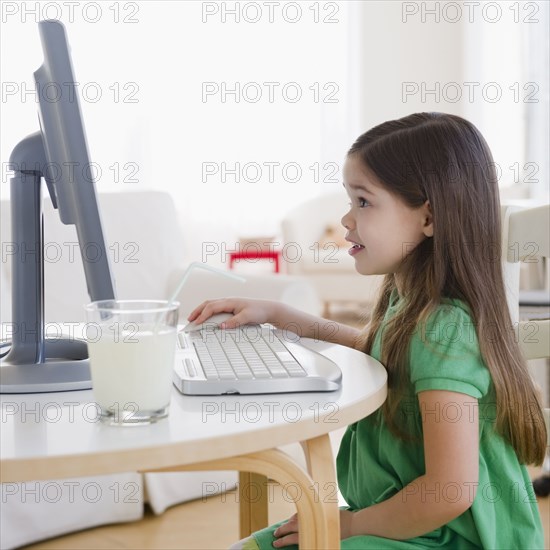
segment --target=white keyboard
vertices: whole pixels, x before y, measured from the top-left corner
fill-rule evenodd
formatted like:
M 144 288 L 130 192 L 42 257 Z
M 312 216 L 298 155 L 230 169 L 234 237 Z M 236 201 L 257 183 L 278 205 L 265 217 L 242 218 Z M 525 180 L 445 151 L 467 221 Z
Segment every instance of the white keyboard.
M 249 325 L 231 330 L 223 330 L 210 328 L 194 332 L 178 334 L 178 348 L 174 373 L 174 384 L 182 393 L 214 395 L 240 393 L 274 393 L 298 391 L 331 391 L 339 388 L 341 376 L 341 371 L 331 360 L 299 344 L 296 336 L 292 334 L 293 341 L 286 341 L 281 332 L 267 326 L 255 325 Z

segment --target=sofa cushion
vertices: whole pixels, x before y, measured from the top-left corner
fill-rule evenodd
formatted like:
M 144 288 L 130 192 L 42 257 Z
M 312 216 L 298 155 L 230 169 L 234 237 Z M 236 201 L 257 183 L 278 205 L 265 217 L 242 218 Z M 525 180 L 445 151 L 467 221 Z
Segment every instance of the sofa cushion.
M 2 501 L 0 508 L 0 548 L 7 550 L 71 532 L 106 524 L 140 520 L 143 516 L 143 477 L 137 473 L 120 473 L 93 477 L 17 483 L 5 483 L 1 485 Z

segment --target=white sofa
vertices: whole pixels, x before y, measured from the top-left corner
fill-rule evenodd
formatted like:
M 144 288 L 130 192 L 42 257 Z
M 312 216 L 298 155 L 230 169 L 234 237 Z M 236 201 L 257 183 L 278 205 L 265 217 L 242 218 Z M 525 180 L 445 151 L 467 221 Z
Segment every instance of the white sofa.
M 212 472 L 139 475 L 129 472 L 115 476 L 119 487 L 130 487 L 133 498 L 106 499 L 101 506 L 91 506 L 85 501 L 72 499 L 66 491 L 57 502 L 33 502 L 32 495 L 22 500 L 25 490 L 37 489 L 41 495 L 50 482 L 20 486 L 9 484 L 2 486 L 2 505 L 0 509 L 0 548 L 13 548 L 65 533 L 103 524 L 135 520 L 143 516 L 143 504 L 147 500 L 155 512 L 160 513 L 173 504 L 201 497 L 203 480 L 230 488 L 237 480 L 236 472 Z M 104 194 L 99 197 L 103 224 L 111 257 L 118 298 L 168 298 L 193 258 L 186 258 L 179 218 L 174 204 L 169 194 L 151 191 Z M 46 321 L 59 324 L 85 321 L 83 305 L 89 301 L 80 256 L 73 246 L 77 241 L 74 227 L 61 224 L 49 201 L 45 201 L 44 210 L 46 269 Z M 248 275 L 245 284 L 197 270 L 193 272 L 179 296 L 182 319 L 202 300 L 231 295 L 236 295 L 279 300 L 313 313 L 319 313 L 320 303 L 313 288 L 302 278 L 285 275 Z M 9 322 L 11 317 L 10 220 L 9 201 L 0 201 L 0 234 L 2 242 L 2 262 L 0 266 L 0 322 Z M 113 476 L 100 476 L 79 481 L 97 484 L 104 495 L 112 495 Z M 63 479 L 57 486 L 69 487 L 63 484 Z
M 285 245 L 287 270 L 289 274 L 305 277 L 312 283 L 324 305 L 324 316 L 330 316 L 330 302 L 348 302 L 361 303 L 368 307 L 372 305 L 383 278 L 379 276 L 364 276 L 357 273 L 354 266 L 354 260 L 348 255 L 346 244 L 342 243 L 344 231 L 341 225 L 341 219 L 349 208 L 349 200 L 343 190 L 335 193 L 324 194 L 307 201 L 288 212 L 283 220 L 282 229 Z

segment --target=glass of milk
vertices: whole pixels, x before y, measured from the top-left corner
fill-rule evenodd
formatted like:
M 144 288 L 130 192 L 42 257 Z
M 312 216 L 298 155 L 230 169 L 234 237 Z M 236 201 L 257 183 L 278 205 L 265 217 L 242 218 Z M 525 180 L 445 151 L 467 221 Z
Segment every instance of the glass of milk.
M 99 408 L 101 420 L 110 424 L 123 425 L 149 424 L 167 416 L 172 388 L 172 374 L 176 344 L 178 312 L 179 303 L 173 301 L 133 300 L 106 300 L 94 302 L 85 306 L 88 321 L 85 326 L 84 335 L 88 344 L 94 397 Z

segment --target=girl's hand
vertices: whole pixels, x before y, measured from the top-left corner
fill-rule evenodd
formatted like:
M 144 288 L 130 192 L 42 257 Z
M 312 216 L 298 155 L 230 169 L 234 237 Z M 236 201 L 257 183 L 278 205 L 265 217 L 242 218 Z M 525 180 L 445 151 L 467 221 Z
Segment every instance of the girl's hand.
M 188 317 L 188 321 L 193 321 L 199 325 L 215 314 L 224 312 L 233 313 L 233 317 L 222 323 L 221 328 L 231 329 L 241 325 L 255 323 L 259 324 L 264 323 L 270 323 L 275 324 L 276 313 L 280 305 L 275 302 L 264 300 L 258 300 L 239 298 L 226 298 L 228 299 L 210 300 L 206 301 L 194 309 Z
M 280 548 L 292 545 L 298 545 L 299 536 L 298 533 L 298 517 L 295 513 L 287 522 L 277 528 L 273 535 L 277 538 L 273 543 L 273 547 Z
M 296 513 L 288 521 L 288 522 L 278 527 L 274 534 L 276 538 L 273 544 L 274 547 L 279 548 L 291 545 L 298 545 L 299 534 L 298 517 Z M 353 512 L 346 510 L 340 510 L 340 539 L 343 540 L 352 536 L 352 532 L 351 525 L 353 516 Z

